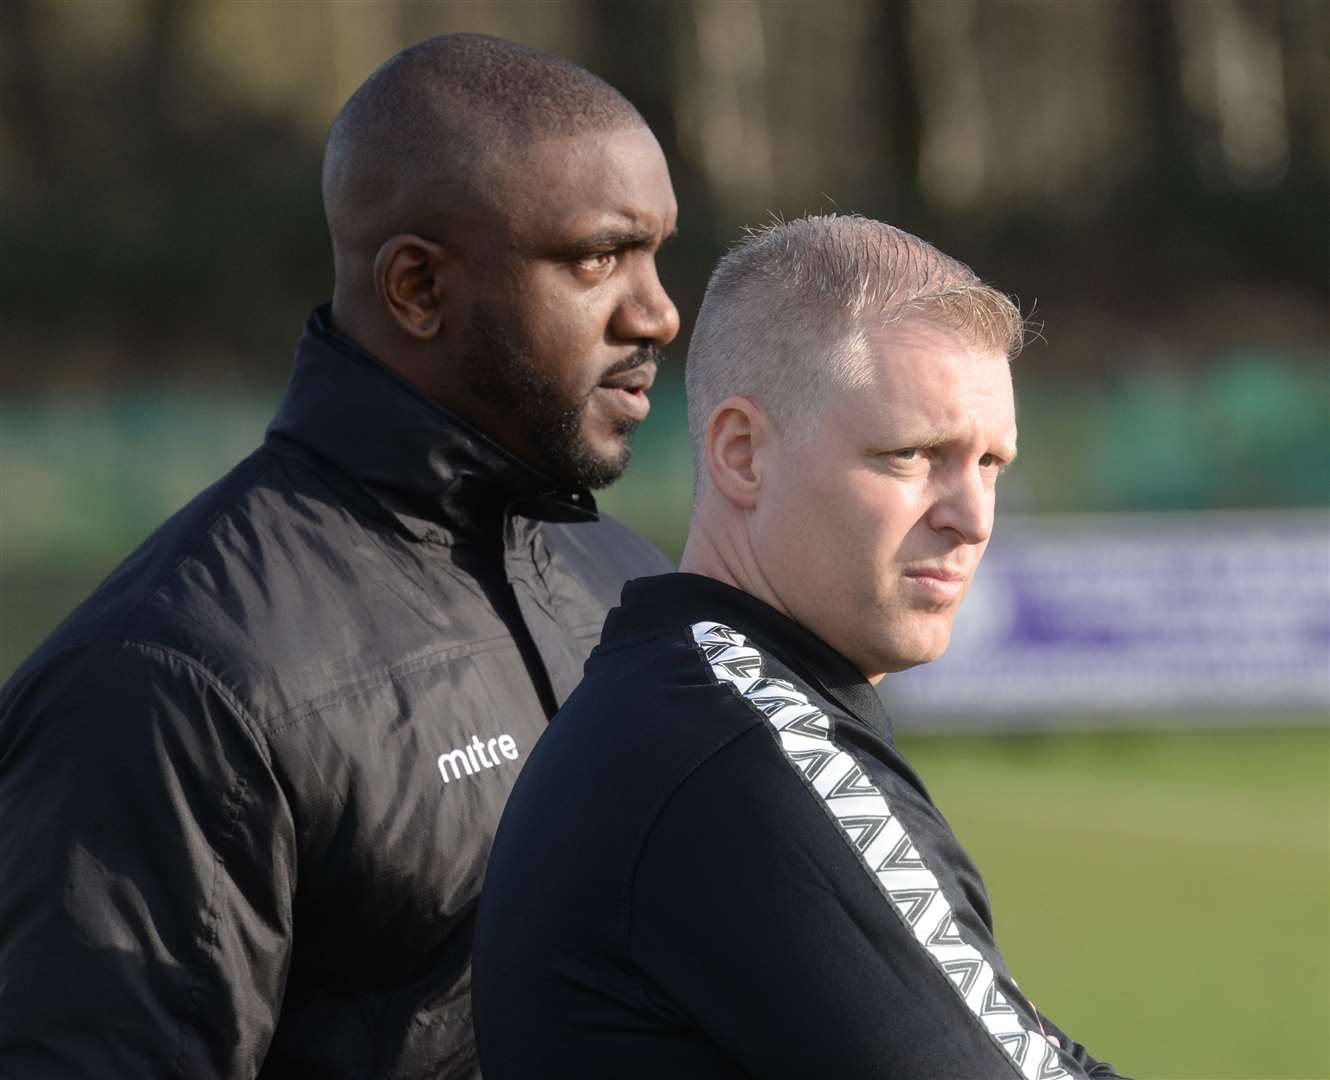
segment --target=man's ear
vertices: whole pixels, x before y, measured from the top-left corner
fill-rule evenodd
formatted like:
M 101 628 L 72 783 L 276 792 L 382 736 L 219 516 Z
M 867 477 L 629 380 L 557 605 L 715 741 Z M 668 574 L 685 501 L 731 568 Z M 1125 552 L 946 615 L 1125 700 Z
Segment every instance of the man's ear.
M 737 508 L 746 510 L 756 507 L 761 486 L 766 455 L 772 436 L 770 423 L 760 408 L 748 398 L 735 396 L 724 400 L 714 408 L 707 423 L 704 447 L 708 478 L 717 491 Z
M 445 329 L 445 314 L 454 299 L 451 294 L 457 259 L 440 244 L 414 234 L 402 234 L 391 237 L 381 245 L 374 261 L 374 283 L 377 296 L 398 328 L 418 341 L 436 338 Z

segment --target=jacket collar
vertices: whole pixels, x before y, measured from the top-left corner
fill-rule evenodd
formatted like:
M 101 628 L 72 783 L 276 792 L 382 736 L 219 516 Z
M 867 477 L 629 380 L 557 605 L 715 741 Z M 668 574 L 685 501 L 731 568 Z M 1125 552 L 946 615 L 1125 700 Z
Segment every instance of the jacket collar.
M 848 660 L 815 634 L 754 596 L 710 577 L 687 573 L 674 573 L 632 580 L 624 586 L 620 607 L 610 611 L 601 640 L 608 648 L 622 640 L 676 629 L 701 621 L 718 621 L 744 634 L 885 739 L 891 739 L 891 723 L 878 692 Z
M 361 487 L 414 539 L 445 542 L 499 537 L 506 515 L 517 514 L 545 521 L 595 521 L 596 504 L 588 489 L 561 487 L 452 413 L 433 402 L 331 325 L 329 305 L 314 310 L 297 346 L 291 379 L 267 434 L 267 442 L 277 453 L 292 443 L 326 461 Z

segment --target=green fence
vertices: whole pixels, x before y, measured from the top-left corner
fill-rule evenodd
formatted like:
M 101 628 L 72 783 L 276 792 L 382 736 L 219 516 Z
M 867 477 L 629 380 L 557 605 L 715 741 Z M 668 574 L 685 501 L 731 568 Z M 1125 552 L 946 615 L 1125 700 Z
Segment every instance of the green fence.
M 1193 370 L 1162 368 L 1093 384 L 1017 368 L 1022 460 L 1003 482 L 1002 505 L 1009 510 L 1054 511 L 1176 508 L 1315 506 L 1330 502 L 1330 385 L 1324 364 L 1305 359 L 1236 353 Z M 163 519 L 257 445 L 281 391 L 277 386 L 244 389 L 185 386 L 0 402 L 0 674 L 6 674 L 80 597 Z M 682 550 L 691 498 L 691 473 L 681 381 L 674 369 L 653 390 L 653 413 L 636 437 L 634 463 L 625 480 L 600 497 L 606 509 L 638 528 L 673 557 Z

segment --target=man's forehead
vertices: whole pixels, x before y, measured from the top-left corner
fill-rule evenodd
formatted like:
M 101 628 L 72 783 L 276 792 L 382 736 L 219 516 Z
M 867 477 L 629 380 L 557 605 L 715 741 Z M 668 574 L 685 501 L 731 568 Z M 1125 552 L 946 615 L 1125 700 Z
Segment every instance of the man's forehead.
M 496 167 L 504 193 L 517 204 L 547 214 L 611 212 L 630 219 L 674 211 L 675 202 L 665 158 L 655 138 L 644 125 L 537 140 Z
M 608 171 L 640 170 L 646 167 L 664 168 L 664 154 L 650 129 L 643 123 L 567 134 L 524 136 L 500 133 L 480 151 L 486 159 L 484 172 L 501 184 L 521 183 L 532 181 L 543 184 L 574 183 L 590 174 L 596 176 Z
M 915 324 L 889 327 L 870 334 L 861 380 L 834 397 L 827 410 L 845 421 L 856 414 L 874 426 L 885 429 L 907 425 L 912 438 L 943 441 L 977 412 L 1015 447 L 1015 413 L 1009 360 L 1001 350 L 978 346 L 965 336 L 943 328 Z
M 863 358 L 865 381 L 875 383 L 931 384 L 947 380 L 959 372 L 976 373 L 971 369 L 982 369 L 982 381 L 1010 384 L 1010 362 L 1006 353 L 995 346 L 982 343 L 974 335 L 917 319 L 912 319 L 870 330 L 867 336 L 867 349 Z

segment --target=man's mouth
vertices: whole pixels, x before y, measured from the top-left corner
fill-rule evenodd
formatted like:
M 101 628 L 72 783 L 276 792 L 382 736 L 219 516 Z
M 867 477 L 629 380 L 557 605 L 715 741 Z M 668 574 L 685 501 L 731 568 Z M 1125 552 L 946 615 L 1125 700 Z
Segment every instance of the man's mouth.
M 649 355 L 641 358 L 631 357 L 631 366 L 614 365 L 598 384 L 600 388 L 620 390 L 637 393 L 643 392 L 651 387 L 655 379 L 658 366 L 655 358 Z
M 646 391 L 653 385 L 657 371 L 657 361 L 649 356 L 635 361 L 629 368 L 617 371 L 613 369 L 597 384 L 597 390 L 604 391 L 614 403 L 615 407 L 633 421 L 638 422 L 645 418 L 651 406 Z
M 962 572 L 941 567 L 923 566 L 905 570 L 905 577 L 940 598 L 956 599 L 964 593 L 968 575 Z

